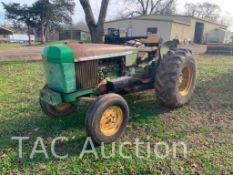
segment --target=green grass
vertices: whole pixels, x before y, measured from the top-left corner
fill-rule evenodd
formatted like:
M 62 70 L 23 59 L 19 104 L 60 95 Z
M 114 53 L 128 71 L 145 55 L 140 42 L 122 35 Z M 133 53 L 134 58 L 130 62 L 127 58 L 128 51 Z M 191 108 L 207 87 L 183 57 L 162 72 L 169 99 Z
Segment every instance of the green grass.
M 233 57 L 213 56 L 199 56 L 198 61 L 198 77 L 197 88 L 190 104 L 182 108 L 170 111 L 159 106 L 152 91 L 125 96 L 131 108 L 131 118 L 125 133 L 117 143 L 117 145 L 124 141 L 134 141 L 136 137 L 140 138 L 142 141 L 146 141 L 148 135 L 152 144 L 161 141 L 170 143 L 182 141 L 188 144 L 188 157 L 178 156 L 175 160 L 171 157 L 164 159 L 159 159 L 154 155 L 145 159 L 139 159 L 134 155 L 134 146 L 127 146 L 123 151 L 128 155 L 132 155 L 132 159 L 122 159 L 118 153 L 115 158 L 109 159 L 105 159 L 101 158 L 95 159 L 93 155 L 87 155 L 80 161 L 79 156 L 86 136 L 84 125 L 85 114 L 88 108 L 88 104 L 81 104 L 78 111 L 69 117 L 60 119 L 51 119 L 47 117 L 42 113 L 38 103 L 39 90 L 44 86 L 44 79 L 42 65 L 40 62 L 25 61 L 9 62 L 0 62 L 0 174 L 102 174 L 217 174 L 233 174 L 233 168 L 233 77 Z M 58 145 L 57 149 L 62 154 L 69 153 L 69 158 L 61 161 L 51 157 L 50 148 L 53 137 L 62 136 L 68 137 L 68 141 Z M 29 157 L 32 150 L 34 141 L 39 136 L 43 138 L 50 156 L 48 160 L 39 154 L 31 161 Z M 11 140 L 11 136 L 28 136 L 32 139 L 23 143 L 24 149 L 23 159 L 19 159 L 17 153 L 18 146 L 16 141 Z M 110 152 L 110 145 L 107 145 L 107 151 Z M 98 153 L 100 153 L 100 148 L 96 147 Z M 143 147 L 141 153 L 146 154 Z

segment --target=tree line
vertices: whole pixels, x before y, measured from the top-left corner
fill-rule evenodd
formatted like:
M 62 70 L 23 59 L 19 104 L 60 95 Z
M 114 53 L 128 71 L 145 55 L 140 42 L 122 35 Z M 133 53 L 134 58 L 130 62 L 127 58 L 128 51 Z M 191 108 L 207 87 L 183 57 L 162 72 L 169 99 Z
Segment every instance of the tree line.
M 74 11 L 75 4 L 73 0 L 38 0 L 30 6 L 24 5 L 22 5 L 18 3 L 11 3 L 7 4 L 3 2 L 2 3 L 3 6 L 6 12 L 6 17 L 11 20 L 14 24 L 19 25 L 24 25 L 27 27 L 27 31 L 29 38 L 29 44 L 31 44 L 31 39 L 30 35 L 33 29 L 35 29 L 38 34 L 40 35 L 40 39 L 42 44 L 45 43 L 46 37 L 45 39 L 46 32 L 50 32 L 53 30 L 60 28 L 62 24 L 68 24 L 72 22 L 72 15 Z
M 27 27 L 27 31 L 30 39 L 30 33 L 32 29 L 36 29 L 39 34 L 41 38 L 41 43 L 45 42 L 45 33 L 61 28 L 62 24 L 72 24 L 72 16 L 74 12 L 75 3 L 74 0 L 38 0 L 30 6 L 25 5 L 21 5 L 18 3 L 9 3 L 11 4 L 2 3 L 6 11 L 6 17 L 14 22 L 19 24 L 23 23 Z M 179 14 L 177 11 L 177 0 L 124 0 L 125 3 L 129 3 L 129 6 L 121 10 L 120 18 L 128 18 L 137 16 L 148 15 L 170 15 Z M 79 0 L 85 14 L 86 23 L 90 32 L 92 41 L 94 43 L 99 43 L 103 42 L 104 36 L 104 24 L 107 15 L 109 4 L 113 2 L 112 0 L 102 0 L 99 15 L 97 19 L 96 19 L 94 14 L 89 0 Z M 184 14 L 204 19 L 209 21 L 216 22 L 218 21 L 220 17 L 221 9 L 218 5 L 206 2 L 202 3 L 185 3 L 185 10 Z
M 185 6 L 186 11 L 185 12 L 186 15 L 192 16 L 200 18 L 213 22 L 218 22 L 220 18 L 221 9 L 218 5 L 207 2 L 203 2 L 205 3 L 186 3 Z

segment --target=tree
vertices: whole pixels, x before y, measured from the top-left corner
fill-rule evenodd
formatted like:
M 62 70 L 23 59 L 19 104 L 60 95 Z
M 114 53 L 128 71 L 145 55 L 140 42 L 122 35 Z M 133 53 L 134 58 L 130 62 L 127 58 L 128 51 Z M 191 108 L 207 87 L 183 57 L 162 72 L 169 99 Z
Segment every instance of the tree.
M 130 3 L 130 10 L 129 8 L 124 12 L 122 16 L 127 18 L 128 17 L 132 17 L 136 15 L 139 16 L 145 15 L 162 14 L 166 15 L 167 14 L 172 14 L 176 13 L 176 7 L 175 0 L 127 0 L 128 3 Z
M 36 28 L 38 33 L 40 33 L 41 39 L 41 44 L 45 43 L 46 40 L 45 33 L 57 29 L 63 24 L 71 24 L 72 20 L 71 15 L 73 14 L 75 5 L 74 0 L 38 0 L 30 7 L 29 7 L 25 5 L 22 6 L 18 3 L 12 3 L 8 4 L 2 3 L 4 7 L 6 10 L 8 19 L 10 19 L 17 22 L 23 23 L 27 26 L 28 30 L 29 38 L 29 44 L 30 42 L 30 32 L 32 27 Z
M 187 3 L 185 6 L 186 11 L 186 15 L 188 15 L 201 18 L 209 21 L 216 22 L 217 22 L 220 16 L 221 10 L 221 9 L 218 5 L 206 2 L 202 3 L 198 3 L 198 4 L 191 3 Z
M 37 17 L 37 23 L 39 27 L 40 25 L 39 30 L 38 28 L 41 38 L 41 44 L 45 43 L 46 39 L 46 32 L 53 31 L 51 30 L 58 29 L 63 24 L 71 24 L 72 20 L 71 15 L 73 14 L 75 5 L 74 0 L 39 0 L 33 4 L 32 8 L 35 13 L 36 13 Z
M 108 6 L 109 4 L 109 0 L 102 0 L 99 16 L 98 20 L 96 23 L 94 16 L 89 0 L 80 0 L 80 2 L 82 6 L 85 13 L 86 21 L 87 24 L 90 31 L 91 37 L 93 43 L 102 43 L 104 40 L 104 23 L 106 18 Z
M 193 16 L 197 17 L 198 15 L 198 5 L 193 3 L 186 3 L 185 6 L 185 10 L 186 8 L 185 14 L 189 16 Z
M 73 24 L 73 27 L 78 29 L 81 30 L 85 31 L 89 31 L 87 24 L 86 25 L 85 21 L 78 21 L 77 23 Z
M 6 11 L 6 17 L 11 20 L 12 20 L 14 24 L 16 23 L 26 25 L 27 29 L 27 33 L 29 38 L 28 43 L 31 44 L 31 31 L 34 26 L 35 28 L 34 15 L 34 14 L 31 8 L 25 5 L 22 6 L 18 3 L 14 3 L 6 4 L 2 2 L 2 4 L 4 8 Z

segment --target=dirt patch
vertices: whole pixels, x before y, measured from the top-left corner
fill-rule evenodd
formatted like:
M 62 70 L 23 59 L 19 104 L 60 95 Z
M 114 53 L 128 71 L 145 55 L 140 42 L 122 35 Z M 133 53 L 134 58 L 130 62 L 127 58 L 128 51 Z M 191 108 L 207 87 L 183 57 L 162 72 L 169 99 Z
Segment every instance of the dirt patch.
M 41 53 L 43 48 L 39 47 L 35 47 L 31 48 L 18 48 L 14 49 L 0 50 L 0 58 L 1 62 L 3 60 L 27 60 L 32 58 L 33 60 L 35 59 L 39 59 L 41 55 Z
M 202 54 L 206 53 L 207 49 L 207 46 L 205 45 L 189 44 L 191 45 L 185 45 L 181 46 L 183 48 L 187 48 L 191 50 L 192 50 L 193 54 L 195 55 Z
M 17 48 L 0 50 L 0 60 L 9 60 L 13 59 L 22 60 L 24 57 L 27 60 L 31 58 L 32 57 L 40 57 L 43 49 L 43 47 L 34 47 L 30 48 Z M 183 48 L 187 48 L 191 50 L 192 50 L 195 55 L 202 54 L 204 54 L 206 52 L 207 48 L 207 46 L 203 45 L 198 45 L 192 44 L 194 45 L 190 45 L 180 46 Z

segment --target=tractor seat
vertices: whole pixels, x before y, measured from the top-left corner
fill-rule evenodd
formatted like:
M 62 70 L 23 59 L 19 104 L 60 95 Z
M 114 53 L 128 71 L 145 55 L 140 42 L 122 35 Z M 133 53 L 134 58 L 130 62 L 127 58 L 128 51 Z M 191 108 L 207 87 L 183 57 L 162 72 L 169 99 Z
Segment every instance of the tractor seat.
M 148 35 L 147 39 L 141 39 L 140 41 L 144 44 L 160 44 L 162 42 L 162 38 L 160 34 L 152 34 Z
M 159 48 L 155 46 L 153 47 L 149 47 L 141 46 L 143 47 L 138 47 L 138 51 L 141 52 L 153 52 L 158 50 Z

